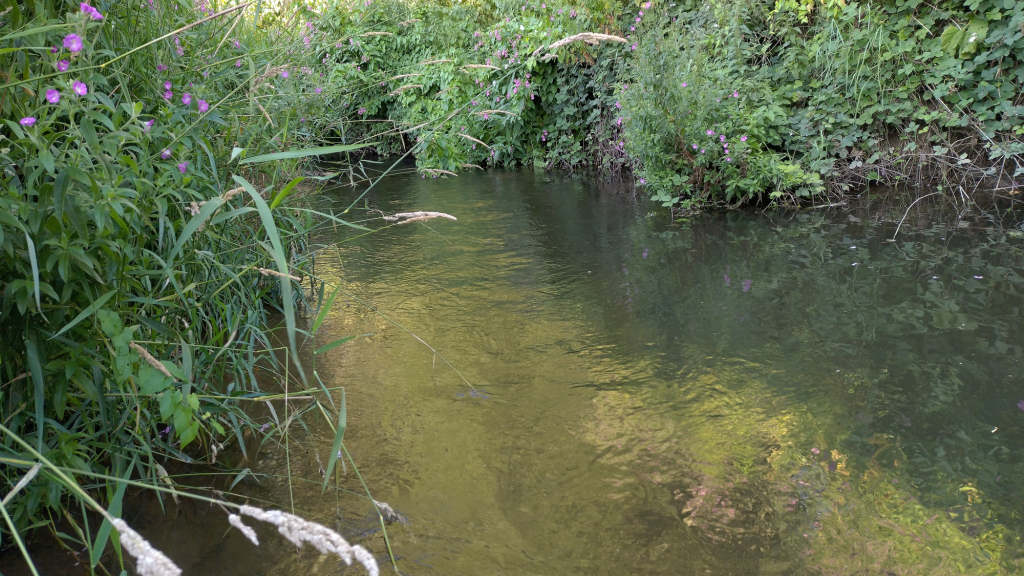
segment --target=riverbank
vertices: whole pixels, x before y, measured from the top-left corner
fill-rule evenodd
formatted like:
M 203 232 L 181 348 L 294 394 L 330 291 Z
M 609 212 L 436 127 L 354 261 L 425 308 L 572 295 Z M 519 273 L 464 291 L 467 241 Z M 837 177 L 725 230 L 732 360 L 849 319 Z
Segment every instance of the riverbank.
M 483 166 L 527 165 L 572 170 L 588 167 L 608 172 L 628 171 L 655 201 L 669 207 L 836 201 L 848 192 L 874 184 L 942 186 L 949 194 L 969 196 L 980 188 L 1014 201 L 1023 177 L 1024 9 L 1019 3 L 984 0 L 969 8 L 955 2 L 874 4 L 830 0 L 822 3 L 717 1 L 664 3 L 498 2 L 488 8 L 379 1 L 325 10 L 315 43 L 333 83 L 353 87 L 336 97 L 337 106 L 354 110 L 361 123 L 346 126 L 345 138 L 380 141 L 379 152 L 411 154 L 425 177 L 440 177 Z M 597 30 L 610 36 L 565 44 L 560 41 Z

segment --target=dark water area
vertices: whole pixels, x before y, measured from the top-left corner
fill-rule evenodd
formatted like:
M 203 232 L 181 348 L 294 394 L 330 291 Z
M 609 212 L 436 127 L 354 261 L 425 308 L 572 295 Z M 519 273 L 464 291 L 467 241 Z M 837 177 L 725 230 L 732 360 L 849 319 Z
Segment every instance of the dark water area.
M 363 237 L 340 225 L 316 238 L 318 276 L 343 290 L 316 344 L 354 335 L 351 341 L 309 359 L 326 386 L 345 386 L 348 417 L 346 443 L 376 499 L 390 504 L 408 520 L 387 527 L 391 546 L 403 574 L 708 574 L 713 575 L 1024 574 L 1024 373 L 1022 343 L 1024 239 L 1013 222 L 931 211 L 923 202 L 890 241 L 907 204 L 881 209 L 869 194 L 858 207 L 781 213 L 721 212 L 676 221 L 599 183 L 527 173 L 491 172 L 445 180 L 400 177 L 383 181 L 368 198 L 368 206 L 387 213 L 438 209 L 459 218 L 397 226 Z M 289 448 L 266 446 L 252 468 L 279 476 L 234 488 L 324 522 L 373 551 L 385 573 L 393 573 L 376 520 L 350 466 L 339 472 L 341 490 L 320 491 L 320 471 L 333 437 L 317 414 L 309 414 L 309 435 L 292 431 Z M 144 531 L 190 574 L 337 574 L 339 562 L 293 551 L 268 532 L 257 550 L 229 528 L 222 512 L 203 503 L 167 519 L 154 514 Z M 353 193 L 343 188 L 324 197 L 325 205 L 346 206 Z

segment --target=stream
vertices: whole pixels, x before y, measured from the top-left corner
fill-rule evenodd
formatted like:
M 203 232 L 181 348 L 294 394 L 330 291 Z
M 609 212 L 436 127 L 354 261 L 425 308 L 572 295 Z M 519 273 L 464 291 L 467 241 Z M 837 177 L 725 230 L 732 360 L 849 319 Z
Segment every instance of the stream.
M 671 222 L 663 210 L 634 201 L 610 184 L 536 173 L 495 171 L 436 181 L 404 176 L 386 179 L 368 195 L 368 206 L 386 213 L 438 209 L 459 218 L 395 226 L 364 237 L 344 226 L 324 230 L 315 240 L 317 275 L 340 292 L 316 343 L 356 337 L 311 359 L 327 386 L 344 386 L 347 410 L 346 444 L 372 493 L 404 516 L 386 529 L 400 572 L 409 575 L 702 574 L 715 575 L 1018 574 L 1024 571 L 1024 387 L 1021 376 L 1024 238 L 1015 224 L 973 212 L 963 218 L 920 202 L 891 241 L 908 201 L 891 208 L 867 193 L 860 204 L 843 209 L 705 214 Z M 266 446 L 253 470 L 286 474 L 286 461 L 295 482 L 261 482 L 258 493 L 338 530 L 375 553 L 383 574 L 393 573 L 378 523 L 350 465 L 338 473 L 343 490 L 321 491 L 319 472 L 333 438 L 320 417 L 309 417 L 311 438 L 294 431 L 290 451 Z M 174 521 L 189 529 L 153 537 L 189 574 L 337 574 L 340 563 L 305 551 L 298 555 L 268 532 L 258 550 L 229 529 L 222 513 L 203 507 Z M 345 188 L 326 195 L 324 203 L 346 206 L 354 193 Z

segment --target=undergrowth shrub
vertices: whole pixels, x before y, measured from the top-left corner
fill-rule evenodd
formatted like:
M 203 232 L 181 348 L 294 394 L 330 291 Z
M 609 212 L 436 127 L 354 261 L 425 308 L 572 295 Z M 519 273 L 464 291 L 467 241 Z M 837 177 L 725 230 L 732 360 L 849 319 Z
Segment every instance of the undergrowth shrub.
M 303 294 L 291 284 L 304 265 L 305 233 L 312 217 L 287 203 L 300 180 L 281 181 L 295 163 L 261 164 L 258 151 L 278 152 L 319 136 L 306 117 L 324 114 L 322 79 L 303 38 L 309 27 L 274 25 L 272 13 L 255 29 L 261 15 L 252 8 L 218 15 L 209 4 L 162 0 L 149 2 L 30 3 L 0 15 L 0 118 L 0 183 L 0 419 L 7 433 L 0 435 L 0 492 L 7 493 L 37 459 L 15 440 L 22 437 L 55 465 L 84 476 L 98 475 L 104 502 L 114 506 L 119 477 L 164 485 L 173 462 L 217 462 L 217 453 L 236 441 L 244 453 L 243 433 L 270 436 L 251 421 L 241 405 L 262 395 L 257 373 L 284 373 L 267 330 L 280 310 L 295 353 L 295 306 Z M 46 471 L 5 506 L 4 546 L 29 529 L 62 521 L 73 528 L 56 532 L 71 545 L 93 546 L 86 518 L 78 518 L 68 485 Z M 100 560 L 103 544 L 89 553 L 93 568 Z
M 556 60 L 540 49 L 560 39 L 603 26 L 609 7 L 601 3 L 598 11 L 566 2 L 489 2 L 454 5 L 379 1 L 339 5 L 324 12 L 318 27 L 328 32 L 317 52 L 330 69 L 330 81 L 358 87 L 335 96 L 335 106 L 355 108 L 358 120 L 346 126 L 346 141 L 377 141 L 379 153 L 412 152 L 422 173 L 435 176 L 469 168 L 489 166 L 538 165 L 571 169 L 595 165 L 617 170 L 626 163 L 613 91 L 621 47 L 564 47 Z

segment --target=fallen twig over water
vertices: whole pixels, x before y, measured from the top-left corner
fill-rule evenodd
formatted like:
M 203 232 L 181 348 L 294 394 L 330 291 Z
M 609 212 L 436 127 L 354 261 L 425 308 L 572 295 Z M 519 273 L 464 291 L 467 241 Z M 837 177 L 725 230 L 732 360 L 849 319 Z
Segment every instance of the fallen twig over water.
M 414 212 L 398 213 L 391 216 L 383 216 L 384 221 L 394 222 L 398 225 L 421 221 L 425 221 L 437 218 L 445 218 L 453 221 L 457 221 L 456 217 L 446 213 L 441 212 L 423 211 L 418 211 Z

